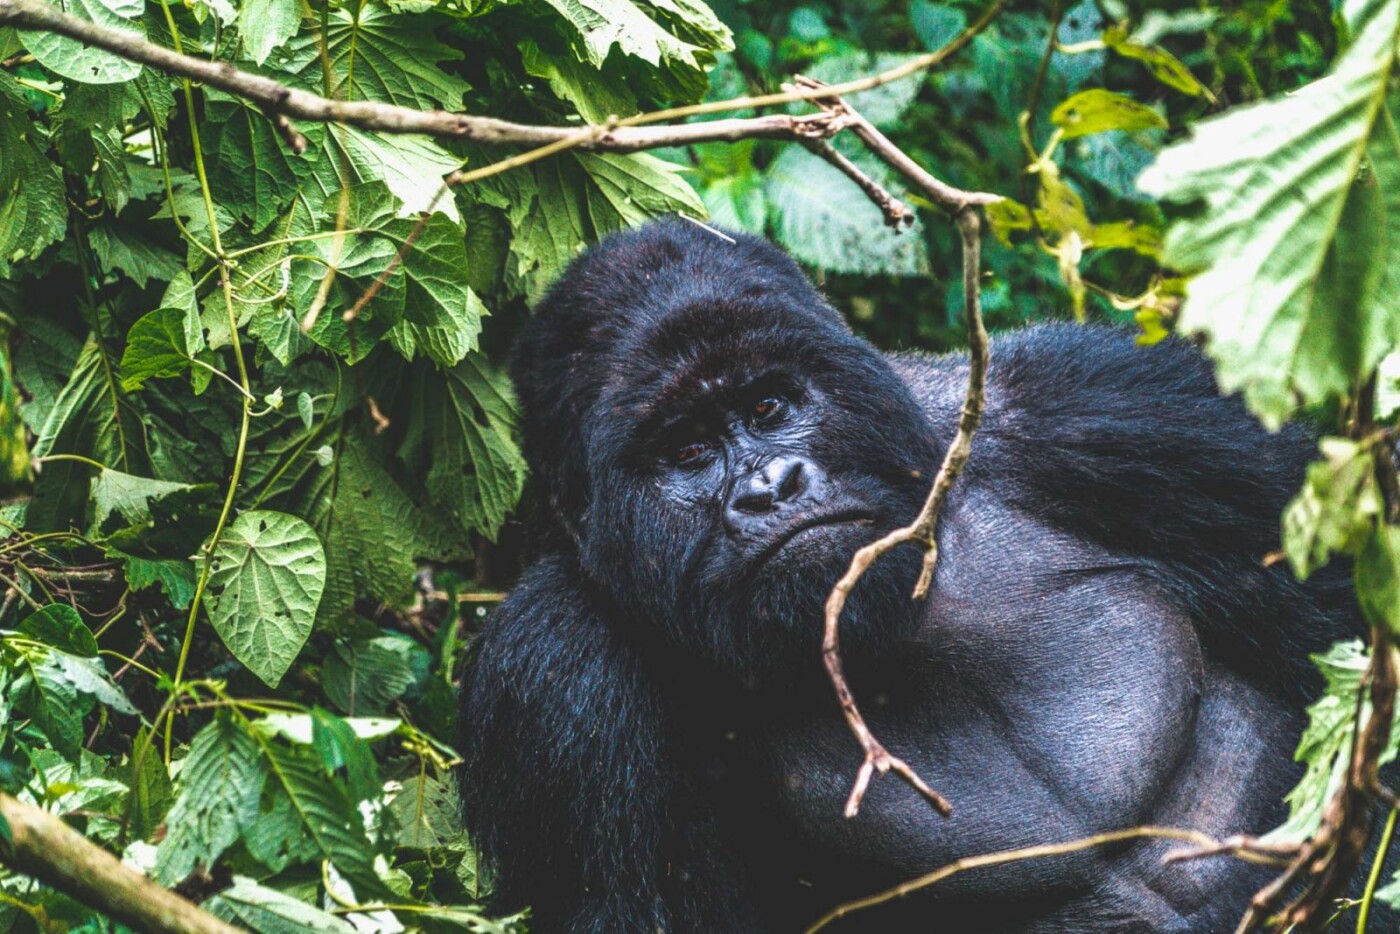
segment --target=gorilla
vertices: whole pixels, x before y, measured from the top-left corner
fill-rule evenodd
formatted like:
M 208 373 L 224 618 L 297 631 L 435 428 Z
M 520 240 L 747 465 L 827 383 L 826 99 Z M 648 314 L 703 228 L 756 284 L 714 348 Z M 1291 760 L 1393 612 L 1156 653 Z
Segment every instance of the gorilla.
M 968 378 L 965 358 L 881 353 L 853 334 L 790 258 L 765 241 L 670 220 L 612 236 L 579 257 L 549 292 L 519 340 L 513 367 L 533 488 L 532 563 L 475 642 L 461 686 L 461 783 L 466 819 L 503 910 L 531 906 L 534 931 L 797 931 L 840 902 L 873 893 L 963 857 L 1146 824 L 1194 828 L 1215 836 L 1265 831 L 1283 820 L 1306 703 L 1321 685 L 1305 655 L 1362 630 L 1344 567 L 1303 582 L 1263 558 L 1279 546 L 1278 517 L 1316 451 L 1310 432 L 1296 425 L 1272 435 L 1215 386 L 1210 366 L 1183 340 L 1140 348 L 1129 331 L 1043 324 L 993 339 L 982 430 L 937 525 L 940 557 L 928 596 L 911 600 L 922 554 L 906 546 L 877 561 L 850 595 L 840 631 L 847 674 L 875 735 L 953 804 L 948 819 L 899 779 L 875 780 L 857 817 L 843 818 L 843 805 L 861 758 L 821 666 L 822 605 L 858 547 L 912 520 L 953 435 Z M 1232 930 L 1251 895 L 1278 871 L 1225 857 L 1164 865 L 1170 841 L 1144 840 L 970 872 L 845 920 L 843 930 L 1075 932 Z

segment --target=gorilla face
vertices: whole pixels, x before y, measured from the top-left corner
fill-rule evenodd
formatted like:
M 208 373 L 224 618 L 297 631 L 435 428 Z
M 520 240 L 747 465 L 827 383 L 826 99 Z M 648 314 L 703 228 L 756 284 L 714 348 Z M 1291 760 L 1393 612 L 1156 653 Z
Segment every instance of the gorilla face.
M 643 626 L 658 626 L 683 648 L 737 673 L 753 674 L 812 659 L 820 642 L 823 601 L 859 546 L 914 518 L 939 454 L 920 412 L 878 353 L 853 337 L 787 257 L 761 241 L 726 242 L 688 225 L 670 225 L 665 238 L 647 237 L 643 254 L 627 236 L 612 239 L 577 265 L 571 277 L 543 305 L 518 354 L 516 373 L 529 426 L 548 410 L 561 413 L 549 436 L 526 437 L 526 448 L 537 478 L 554 484 L 548 496 L 571 527 L 590 578 Z M 916 621 L 910 597 L 920 558 L 912 548 L 878 562 L 852 594 L 842 626 L 846 651 L 875 650 L 907 633 Z M 590 280 L 606 275 L 613 301 L 589 307 Z M 550 361 L 551 346 L 564 352 Z

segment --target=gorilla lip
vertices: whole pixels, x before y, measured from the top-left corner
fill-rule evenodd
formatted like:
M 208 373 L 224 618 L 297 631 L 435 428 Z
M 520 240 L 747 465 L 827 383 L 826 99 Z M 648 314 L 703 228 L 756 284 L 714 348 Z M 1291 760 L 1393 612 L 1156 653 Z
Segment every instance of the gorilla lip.
M 783 528 L 756 556 L 751 566 L 758 567 L 775 555 L 801 533 L 817 528 L 835 525 L 850 524 L 874 524 L 875 518 L 870 512 L 855 510 L 844 510 L 804 518 Z

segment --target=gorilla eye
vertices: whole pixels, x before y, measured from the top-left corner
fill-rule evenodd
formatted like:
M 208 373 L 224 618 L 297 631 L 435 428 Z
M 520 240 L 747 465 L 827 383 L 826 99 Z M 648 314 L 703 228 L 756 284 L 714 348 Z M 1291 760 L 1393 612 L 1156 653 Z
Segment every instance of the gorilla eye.
M 678 446 L 673 455 L 673 460 L 678 464 L 686 465 L 695 463 L 709 451 L 709 445 L 704 442 L 697 441 Z
M 781 412 L 785 400 L 775 396 L 768 396 L 754 404 L 750 414 L 753 421 L 762 423 L 771 419 Z

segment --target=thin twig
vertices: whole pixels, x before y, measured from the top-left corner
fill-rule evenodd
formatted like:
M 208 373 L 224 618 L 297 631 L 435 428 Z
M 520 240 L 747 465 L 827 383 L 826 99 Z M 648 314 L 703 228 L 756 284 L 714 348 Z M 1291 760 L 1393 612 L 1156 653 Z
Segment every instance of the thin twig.
M 920 600 L 929 588 L 938 555 L 935 531 L 938 517 L 948 494 L 971 453 L 971 443 L 984 407 L 985 380 L 988 361 L 988 341 L 980 309 L 980 220 L 971 206 L 965 206 L 957 218 L 963 249 L 964 312 L 968 330 L 970 357 L 968 387 L 956 435 L 949 447 L 926 500 L 916 519 L 910 524 L 857 551 L 845 575 L 835 584 L 826 602 L 822 658 L 849 727 L 866 754 L 854 783 L 844 811 L 847 818 L 855 816 L 874 772 L 895 771 L 931 802 L 941 815 L 949 816 L 952 809 L 948 801 L 928 786 L 905 762 L 894 756 L 873 736 L 858 708 L 845 677 L 839 650 L 839 622 L 847 597 L 859 579 L 877 558 L 903 543 L 917 543 L 925 549 L 923 565 L 913 596 Z
M 1102 833 L 1062 843 L 1039 845 L 958 859 L 929 873 L 876 894 L 841 904 L 823 916 L 807 930 L 807 934 L 813 934 L 835 921 L 853 912 L 888 902 L 933 885 L 968 870 L 1074 853 L 1102 846 L 1138 839 L 1166 839 L 1187 841 L 1204 848 L 1218 846 L 1218 841 L 1201 831 L 1179 828 L 1144 826 Z
M 915 217 L 914 211 L 903 202 L 896 198 L 827 141 L 819 139 L 805 139 L 801 142 L 810 151 L 834 166 L 850 178 L 884 214 L 885 225 L 898 231 L 913 224 Z

